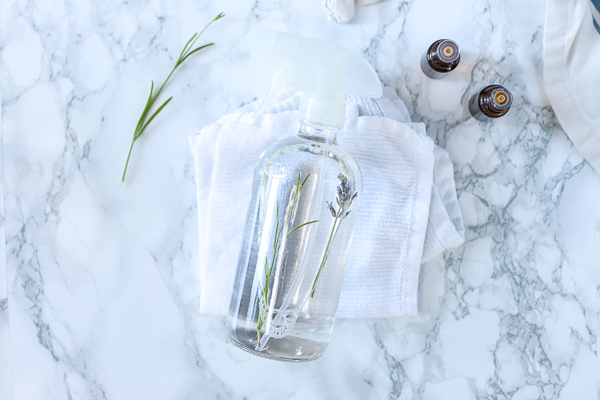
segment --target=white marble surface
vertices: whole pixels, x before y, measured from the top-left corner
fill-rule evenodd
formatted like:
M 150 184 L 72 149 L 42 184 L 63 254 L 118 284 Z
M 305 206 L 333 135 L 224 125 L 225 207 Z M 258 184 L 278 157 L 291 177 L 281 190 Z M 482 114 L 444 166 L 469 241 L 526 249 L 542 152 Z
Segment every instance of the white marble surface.
M 354 21 L 346 26 L 328 23 L 321 1 L 143 1 L 117 2 L 112 0 L 30 1 L 1 0 L 0 5 L 1 82 L 4 197 L 0 201 L 6 238 L 0 246 L 0 301 L 0 399 L 399 399 L 590 399 L 598 397 L 597 338 L 599 321 L 600 219 L 600 179 L 576 151 L 558 125 L 543 89 L 541 55 L 545 1 L 388 1 L 357 9 Z M 249 56 L 247 33 L 257 24 L 336 42 L 363 53 L 387 84 L 397 88 L 415 120 L 426 122 L 430 136 L 449 151 L 455 164 L 459 198 L 467 228 L 467 244 L 422 268 L 419 316 L 386 320 L 339 320 L 329 349 L 320 360 L 300 365 L 271 362 L 243 353 L 225 341 L 224 319 L 197 314 L 197 227 L 192 163 L 186 136 L 261 94 L 242 72 Z M 131 135 L 151 81 L 163 79 L 187 38 L 221 10 L 228 14 L 206 33 L 205 40 L 217 43 L 178 71 L 164 93 L 176 97 L 138 144 L 125 186 L 118 185 Z M 516 97 L 509 115 L 492 123 L 479 123 L 464 114 L 467 97 L 488 83 L 504 83 Z M 440 82 L 428 79 L 419 70 L 419 58 L 431 41 L 444 37 L 455 39 L 462 47 L 463 57 L 459 70 Z

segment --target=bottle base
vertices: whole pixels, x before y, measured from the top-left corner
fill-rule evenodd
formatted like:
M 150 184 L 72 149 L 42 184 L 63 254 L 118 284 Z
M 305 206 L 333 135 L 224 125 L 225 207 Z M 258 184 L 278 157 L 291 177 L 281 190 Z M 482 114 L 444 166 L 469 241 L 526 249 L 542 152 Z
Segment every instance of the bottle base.
M 277 339 L 273 339 L 266 345 L 262 351 L 255 350 L 255 343 L 239 341 L 239 337 L 234 336 L 230 330 L 227 334 L 229 340 L 239 348 L 251 354 L 265 358 L 278 361 L 298 363 L 312 361 L 322 356 L 324 350 L 315 352 L 315 348 L 324 346 L 322 344 L 300 339 L 287 338 L 283 341 Z M 290 351 L 294 353 L 294 356 L 284 355 L 286 353 L 290 354 Z M 309 348 L 304 350 L 305 346 Z

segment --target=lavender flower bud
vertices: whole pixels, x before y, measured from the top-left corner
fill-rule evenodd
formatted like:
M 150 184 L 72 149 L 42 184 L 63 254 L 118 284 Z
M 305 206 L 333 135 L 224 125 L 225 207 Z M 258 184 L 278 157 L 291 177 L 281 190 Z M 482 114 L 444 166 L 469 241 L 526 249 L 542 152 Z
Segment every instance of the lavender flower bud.
M 334 218 L 337 217 L 336 212 L 331 203 L 327 201 L 326 202 L 331 213 Z

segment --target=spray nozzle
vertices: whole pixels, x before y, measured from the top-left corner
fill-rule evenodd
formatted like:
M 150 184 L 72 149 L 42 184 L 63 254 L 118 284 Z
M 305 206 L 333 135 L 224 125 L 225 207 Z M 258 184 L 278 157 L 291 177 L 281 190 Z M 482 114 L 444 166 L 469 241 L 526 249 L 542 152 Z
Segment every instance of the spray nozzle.
M 285 69 L 280 67 L 274 69 L 271 80 L 271 85 L 269 90 L 267 94 L 263 99 L 259 106 L 253 114 L 253 118 L 255 118 L 263 112 L 271 104 L 273 100 L 279 93 L 284 86 L 285 81 L 284 77 L 285 73 Z
M 266 51 L 275 57 L 271 84 L 271 88 L 254 115 L 258 115 L 266 109 L 283 87 L 293 87 L 304 92 L 298 115 L 300 121 L 331 127 L 343 127 L 346 105 L 345 101 L 348 94 L 366 97 L 379 98 L 382 94 L 381 83 L 373 68 L 363 57 L 343 47 L 313 39 L 270 30 L 256 29 L 254 44 L 256 48 Z

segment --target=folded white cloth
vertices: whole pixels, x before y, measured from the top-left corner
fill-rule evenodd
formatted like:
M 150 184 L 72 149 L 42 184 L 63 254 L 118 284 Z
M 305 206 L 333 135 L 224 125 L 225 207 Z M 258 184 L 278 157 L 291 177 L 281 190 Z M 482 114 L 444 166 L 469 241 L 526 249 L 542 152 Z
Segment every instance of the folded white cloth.
M 353 18 L 354 14 L 354 5 L 366 5 L 376 3 L 382 0 L 325 0 L 325 6 L 328 12 L 328 20 L 339 23 L 344 23 L 349 21 Z
M 546 89 L 552 107 L 562 127 L 576 147 L 596 171 L 600 172 L 600 28 L 600 0 L 548 0 L 544 33 L 543 71 Z
M 354 156 L 361 169 L 363 177 L 363 194 L 337 313 L 337 317 L 390 317 L 417 314 L 417 295 L 420 264 L 463 242 L 463 226 L 455 191 L 452 166 L 446 152 L 434 145 L 432 140 L 426 136 L 423 124 L 411 124 L 406 108 L 393 89 L 386 88 L 382 99 L 375 100 L 353 97 L 349 99 L 345 126 L 338 136 L 338 143 Z M 251 185 L 255 164 L 261 152 L 274 142 L 296 134 L 298 127 L 296 117 L 300 95 L 292 91 L 284 91 L 269 109 L 254 120 L 251 115 L 258 105 L 254 102 L 204 128 L 189 139 L 195 162 L 199 223 L 200 313 L 225 314 L 228 309 L 247 210 L 251 195 Z

